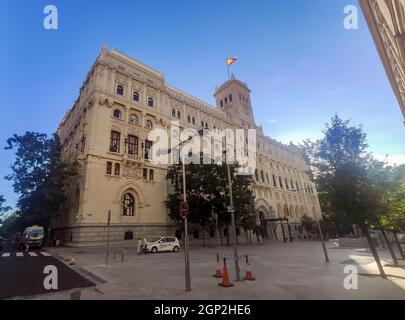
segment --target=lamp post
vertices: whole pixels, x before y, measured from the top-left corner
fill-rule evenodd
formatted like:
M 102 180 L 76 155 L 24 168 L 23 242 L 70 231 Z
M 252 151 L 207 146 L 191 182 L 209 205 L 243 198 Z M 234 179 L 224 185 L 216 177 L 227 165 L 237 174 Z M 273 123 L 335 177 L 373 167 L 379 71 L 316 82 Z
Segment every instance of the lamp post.
M 236 281 L 240 281 L 240 270 L 238 253 L 237 242 L 236 228 L 235 215 L 234 200 L 233 202 L 232 180 L 230 166 L 227 162 L 226 164 L 227 168 L 228 184 L 229 190 L 230 204 L 227 210 L 231 215 L 232 230 L 233 238 L 233 249 L 234 253 L 235 265 Z M 225 157 L 225 163 L 226 161 L 226 150 L 222 153 Z
M 230 205 L 228 208 L 228 212 L 232 213 L 231 214 L 232 227 L 233 239 L 233 243 L 234 255 L 235 263 L 236 281 L 240 281 L 240 272 L 239 261 L 237 243 L 236 227 L 235 218 L 235 212 L 233 199 L 232 184 L 231 174 L 230 170 L 230 166 L 231 165 L 227 164 L 227 170 L 228 180 L 230 199 Z
M 185 244 L 185 251 L 184 249 L 185 255 L 185 291 L 189 292 L 190 290 L 191 292 L 191 278 L 190 274 L 189 253 L 189 248 L 188 227 L 188 213 L 184 216 L 184 220 L 185 240 L 184 238 Z M 185 160 L 184 155 L 183 153 L 182 161 L 183 183 L 183 199 L 184 203 L 187 203 L 186 188 L 186 179 Z
M 189 264 L 189 249 L 188 226 L 188 213 L 184 217 L 184 234 L 185 232 L 184 239 L 185 264 L 185 291 L 189 292 L 191 289 L 190 262 Z M 186 181 L 185 158 L 185 156 L 183 152 L 182 161 L 183 186 L 183 202 L 187 204 Z M 176 146 L 174 148 L 180 147 L 190 142 L 193 138 L 191 135 L 188 139 L 180 143 Z M 201 137 L 204 129 L 198 129 L 198 133 Z M 169 148 L 167 153 L 171 153 L 173 148 Z

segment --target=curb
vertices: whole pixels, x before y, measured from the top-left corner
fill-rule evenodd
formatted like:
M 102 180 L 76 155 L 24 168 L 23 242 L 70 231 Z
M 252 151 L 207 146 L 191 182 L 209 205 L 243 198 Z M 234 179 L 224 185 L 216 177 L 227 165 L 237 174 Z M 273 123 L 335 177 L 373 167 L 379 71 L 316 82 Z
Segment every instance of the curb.
M 97 274 L 92 271 L 87 270 L 85 266 L 81 267 L 77 269 L 79 270 L 75 270 L 84 275 L 85 276 L 89 278 L 91 278 L 100 284 L 103 284 L 108 282 L 108 281 L 104 279 L 104 278 Z

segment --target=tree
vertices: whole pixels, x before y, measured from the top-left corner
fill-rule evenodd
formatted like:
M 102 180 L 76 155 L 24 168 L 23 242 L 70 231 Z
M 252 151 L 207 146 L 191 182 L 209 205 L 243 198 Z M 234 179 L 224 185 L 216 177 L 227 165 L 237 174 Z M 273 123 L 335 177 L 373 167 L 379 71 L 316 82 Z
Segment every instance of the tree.
M 382 277 L 386 277 L 369 233 L 368 228 L 378 223 L 379 217 L 385 209 L 380 197 L 382 189 L 378 179 L 381 169 L 385 166 L 372 158 L 367 151 L 367 138 L 361 127 L 352 126 L 350 122 L 342 119 L 335 115 L 324 131 L 324 137 L 316 142 L 305 141 L 303 147 L 314 172 L 314 180 L 317 186 L 322 209 L 329 218 L 335 221 L 337 225 L 348 227 L 355 225 L 359 226 L 364 236 L 366 237 Z
M 389 183 L 382 197 L 386 206 L 385 211 L 380 217 L 379 223 L 382 228 L 391 231 L 394 236 L 396 243 L 402 259 L 405 259 L 404 253 L 397 237 L 397 232 L 405 229 L 405 165 L 401 165 L 390 169 Z
M 15 150 L 15 160 L 11 167 L 12 173 L 5 177 L 13 182 L 13 187 L 15 192 L 19 194 L 19 198 L 17 203 L 18 213 L 18 217 L 17 221 L 23 225 L 39 224 L 49 228 L 51 219 L 57 216 L 61 205 L 66 199 L 66 194 L 74 176 L 74 171 L 72 167 L 64 163 L 61 159 L 61 148 L 59 138 L 56 134 L 49 139 L 46 134 L 31 132 L 26 132 L 23 136 L 15 135 L 7 140 L 7 145 L 6 150 Z
M 187 200 L 189 207 L 189 212 L 188 221 L 192 223 L 200 225 L 204 231 L 208 227 L 212 227 L 216 220 L 212 213 L 218 214 L 218 222 L 220 226 L 225 226 L 229 231 L 230 217 L 226 209 L 229 202 L 229 191 L 226 164 L 221 165 L 213 164 L 192 164 L 186 165 L 186 174 Z M 256 218 L 254 207 L 254 198 L 251 188 L 253 181 L 251 176 L 241 175 L 237 174 L 238 165 L 231 165 L 231 174 L 233 178 L 233 193 L 235 209 L 235 218 L 237 225 L 242 227 L 246 230 L 251 230 L 255 227 L 253 222 Z M 183 189 L 182 164 L 173 165 L 168 168 L 167 178 L 173 182 L 174 192 L 168 196 L 167 206 L 170 210 L 169 215 L 176 222 L 180 223 L 179 210 L 180 203 L 183 199 Z M 229 232 L 227 233 L 227 241 L 229 245 Z
M 0 235 L 3 235 L 4 225 L 7 218 L 3 219 L 2 216 L 4 216 L 7 212 L 11 210 L 11 207 L 9 206 L 4 205 L 6 201 L 3 195 L 0 195 Z
M 6 213 L 7 212 L 11 210 L 11 207 L 9 206 L 5 206 L 4 204 L 6 201 L 3 195 L 0 195 L 0 217 Z

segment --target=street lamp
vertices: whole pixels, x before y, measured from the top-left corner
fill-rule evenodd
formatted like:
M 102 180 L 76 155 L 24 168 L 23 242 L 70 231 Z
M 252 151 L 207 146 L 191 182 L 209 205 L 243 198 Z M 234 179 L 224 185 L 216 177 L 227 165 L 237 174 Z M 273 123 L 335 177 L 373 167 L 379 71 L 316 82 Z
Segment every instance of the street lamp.
M 189 249 L 188 226 L 188 213 L 184 217 L 184 229 L 185 233 L 184 240 L 185 264 L 185 291 L 189 292 L 191 289 L 190 265 L 189 260 Z M 186 185 L 186 179 L 185 160 L 185 156 L 183 152 L 182 161 L 183 184 L 183 202 L 187 204 Z M 176 146 L 174 148 L 178 148 L 190 142 L 194 138 L 191 135 L 188 139 L 180 143 Z M 200 136 L 203 134 L 204 128 L 199 128 L 198 131 L 198 135 Z M 169 148 L 167 151 L 170 154 L 173 148 Z
M 239 260 L 237 244 L 236 226 L 235 219 L 235 211 L 233 198 L 232 183 L 231 173 L 230 166 L 227 162 L 226 164 L 227 168 L 228 183 L 230 200 L 230 204 L 227 210 L 231 215 L 232 230 L 233 238 L 233 243 L 234 255 L 235 263 L 236 281 L 240 281 L 240 273 Z M 226 158 L 226 156 L 226 149 L 223 153 Z

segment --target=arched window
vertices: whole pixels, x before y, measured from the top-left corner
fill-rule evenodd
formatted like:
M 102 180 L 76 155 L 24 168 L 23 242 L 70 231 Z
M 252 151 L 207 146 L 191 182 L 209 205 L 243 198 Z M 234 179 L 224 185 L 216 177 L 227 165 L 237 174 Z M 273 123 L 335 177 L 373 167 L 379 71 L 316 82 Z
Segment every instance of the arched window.
M 225 106 L 228 102 L 228 100 L 226 96 L 224 100 L 225 100 Z
M 220 101 L 220 106 L 223 107 L 223 100 Z
M 113 112 L 113 117 L 119 119 L 121 118 L 121 111 L 117 109 L 116 108 Z
M 233 98 L 232 99 L 232 94 L 230 94 L 229 97 L 229 101 L 232 102 Z
M 139 119 L 137 115 L 135 114 L 131 114 L 130 117 L 129 122 L 133 124 L 139 124 Z
M 280 188 L 284 188 L 283 185 L 283 183 L 281 177 L 279 177 L 279 184 Z
M 191 118 L 189 114 L 187 117 L 188 124 L 189 123 L 191 123 Z
M 195 125 L 195 118 L 193 116 L 192 120 L 192 124 Z
M 149 120 L 147 120 L 145 124 L 145 128 L 150 129 L 154 128 L 153 127 L 153 125 L 151 121 Z
M 181 112 L 179 111 L 177 111 L 177 118 L 180 119 L 181 119 Z
M 153 142 L 148 140 L 145 140 L 144 151 L 144 158 L 148 160 L 152 159 L 151 158 L 151 151 L 153 144 Z
M 283 209 L 284 217 L 289 217 L 290 215 L 289 210 L 287 205 L 285 205 Z
M 277 183 L 275 175 L 273 173 L 272 177 L 273 179 L 273 183 L 274 187 L 277 187 Z
M 123 215 L 126 216 L 134 216 L 135 212 L 135 202 L 134 198 L 131 193 L 126 193 L 124 196 L 122 205 L 123 207 Z
M 139 102 L 139 93 L 136 91 L 134 91 L 133 94 L 133 100 L 137 102 Z
M 148 100 L 148 106 L 150 107 L 154 107 L 154 102 L 153 98 L 149 97 Z
M 116 93 L 119 95 L 124 95 L 124 87 L 122 85 L 118 85 L 116 89 Z

